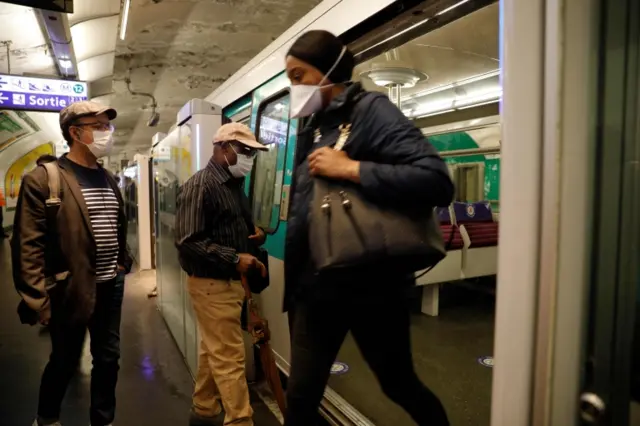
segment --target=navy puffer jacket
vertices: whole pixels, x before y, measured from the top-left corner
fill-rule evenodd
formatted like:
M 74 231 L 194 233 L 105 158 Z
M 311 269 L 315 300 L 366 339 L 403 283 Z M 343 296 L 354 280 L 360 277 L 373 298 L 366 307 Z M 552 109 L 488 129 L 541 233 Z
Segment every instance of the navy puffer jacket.
M 351 134 L 344 150 L 350 158 L 360 161 L 360 177 L 362 194 L 372 201 L 400 205 L 447 206 L 453 201 L 454 189 L 447 167 L 436 150 L 416 126 L 382 93 L 364 91 L 360 84 L 356 83 L 349 86 L 342 94 L 335 98 L 325 110 L 315 115 L 301 132 L 298 138 L 285 250 L 285 290 L 284 311 L 288 310 L 295 297 L 317 282 L 317 278 L 309 254 L 308 227 L 308 213 L 313 194 L 313 180 L 310 175 L 307 157 L 311 152 L 322 147 L 334 145 L 338 137 L 340 124 L 351 122 Z M 320 129 L 322 139 L 314 142 L 315 129 Z

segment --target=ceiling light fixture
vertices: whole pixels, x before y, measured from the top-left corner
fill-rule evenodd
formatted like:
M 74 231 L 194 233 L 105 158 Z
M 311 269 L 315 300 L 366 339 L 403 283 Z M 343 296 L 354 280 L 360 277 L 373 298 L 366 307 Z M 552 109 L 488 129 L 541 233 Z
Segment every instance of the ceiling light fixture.
M 127 26 L 129 13 L 130 4 L 130 0 L 125 0 L 125 3 L 123 8 L 122 17 L 120 28 L 120 38 L 121 40 L 125 40 Z
M 492 104 L 497 102 L 500 100 L 492 100 L 484 102 L 483 102 L 471 105 L 467 105 L 456 108 L 460 110 L 473 108 L 486 105 Z M 473 124 L 475 123 L 470 123 Z
M 428 22 L 432 18 L 426 18 L 407 28 L 361 51 L 355 54 L 354 56 L 357 57 L 374 48 L 390 41 Z M 471 0 L 463 0 L 435 14 L 435 16 L 439 16 L 444 14 L 466 3 Z
M 414 99 L 425 96 L 434 94 L 457 87 L 463 86 L 469 84 L 480 81 L 486 80 L 500 75 L 500 69 L 477 75 L 447 84 L 424 90 L 413 93 L 405 98 L 408 99 Z
M 499 102 L 502 96 L 502 89 L 495 89 L 497 90 L 486 91 L 482 93 L 476 93 L 471 96 L 463 96 L 425 103 L 412 110 L 403 109 L 403 112 L 408 118 L 415 119 L 429 116 L 438 115 L 459 110 L 466 109 Z
M 437 13 L 436 16 L 439 16 L 444 14 L 450 11 L 455 9 L 460 6 L 466 3 L 471 0 L 463 0 Z
M 361 77 L 366 77 L 373 81 L 377 86 L 384 87 L 388 87 L 392 85 L 398 85 L 403 88 L 410 88 L 415 86 L 419 82 L 428 80 L 428 75 L 417 70 L 405 67 L 396 67 L 390 66 L 388 67 L 383 65 L 368 71 L 361 73 Z

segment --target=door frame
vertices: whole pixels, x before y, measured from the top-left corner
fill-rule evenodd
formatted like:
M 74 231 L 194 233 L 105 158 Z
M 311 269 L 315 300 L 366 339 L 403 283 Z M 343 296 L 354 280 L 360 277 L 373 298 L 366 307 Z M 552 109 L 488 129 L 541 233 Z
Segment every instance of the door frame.
M 585 338 L 584 317 L 587 307 L 592 195 L 594 131 L 589 124 L 594 122 L 593 105 L 598 58 L 594 54 L 598 45 L 598 0 L 504 0 L 501 4 L 501 50 L 503 97 L 501 108 L 503 127 L 499 261 L 495 340 L 492 412 L 492 426 L 569 425 L 575 422 L 578 406 L 583 350 Z

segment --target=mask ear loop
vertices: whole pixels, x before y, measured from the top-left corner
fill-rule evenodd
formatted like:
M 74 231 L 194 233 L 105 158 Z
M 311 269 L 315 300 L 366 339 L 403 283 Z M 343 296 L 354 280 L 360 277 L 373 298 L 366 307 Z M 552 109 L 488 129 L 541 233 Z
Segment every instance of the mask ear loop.
M 229 143 L 229 145 L 231 149 L 235 154 L 236 152 L 236 156 L 241 155 L 236 151 L 231 143 Z M 227 163 L 228 167 L 232 167 L 231 166 L 227 158 L 226 153 L 224 156 Z
M 340 54 L 337 59 L 329 70 L 324 76 L 323 78 L 318 85 L 318 86 L 322 86 L 322 85 L 328 77 L 335 69 L 338 65 L 346 52 L 347 48 L 346 46 L 343 46 L 342 50 Z M 336 84 L 338 83 L 334 83 L 332 84 Z

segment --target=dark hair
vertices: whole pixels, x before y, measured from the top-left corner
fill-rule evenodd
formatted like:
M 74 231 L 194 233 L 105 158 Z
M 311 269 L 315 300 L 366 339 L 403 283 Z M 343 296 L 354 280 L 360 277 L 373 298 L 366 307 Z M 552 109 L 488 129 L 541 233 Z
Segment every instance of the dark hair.
M 74 125 L 73 123 L 66 123 L 65 125 L 61 126 L 61 129 L 63 137 L 67 143 L 69 147 L 73 144 L 73 140 L 71 136 L 69 131 L 70 127 Z
M 327 74 L 331 68 L 338 59 L 345 45 L 333 34 L 327 31 L 321 30 L 313 30 L 305 33 L 298 38 L 292 45 L 287 54 L 303 61 L 313 66 L 325 74 Z M 355 62 L 354 56 L 350 50 L 346 49 L 343 56 L 333 70 L 326 78 L 333 83 L 342 83 L 351 80 Z
M 37 166 L 56 161 L 57 159 L 58 158 L 53 155 L 47 154 L 43 154 L 45 155 L 40 156 L 36 161 Z

